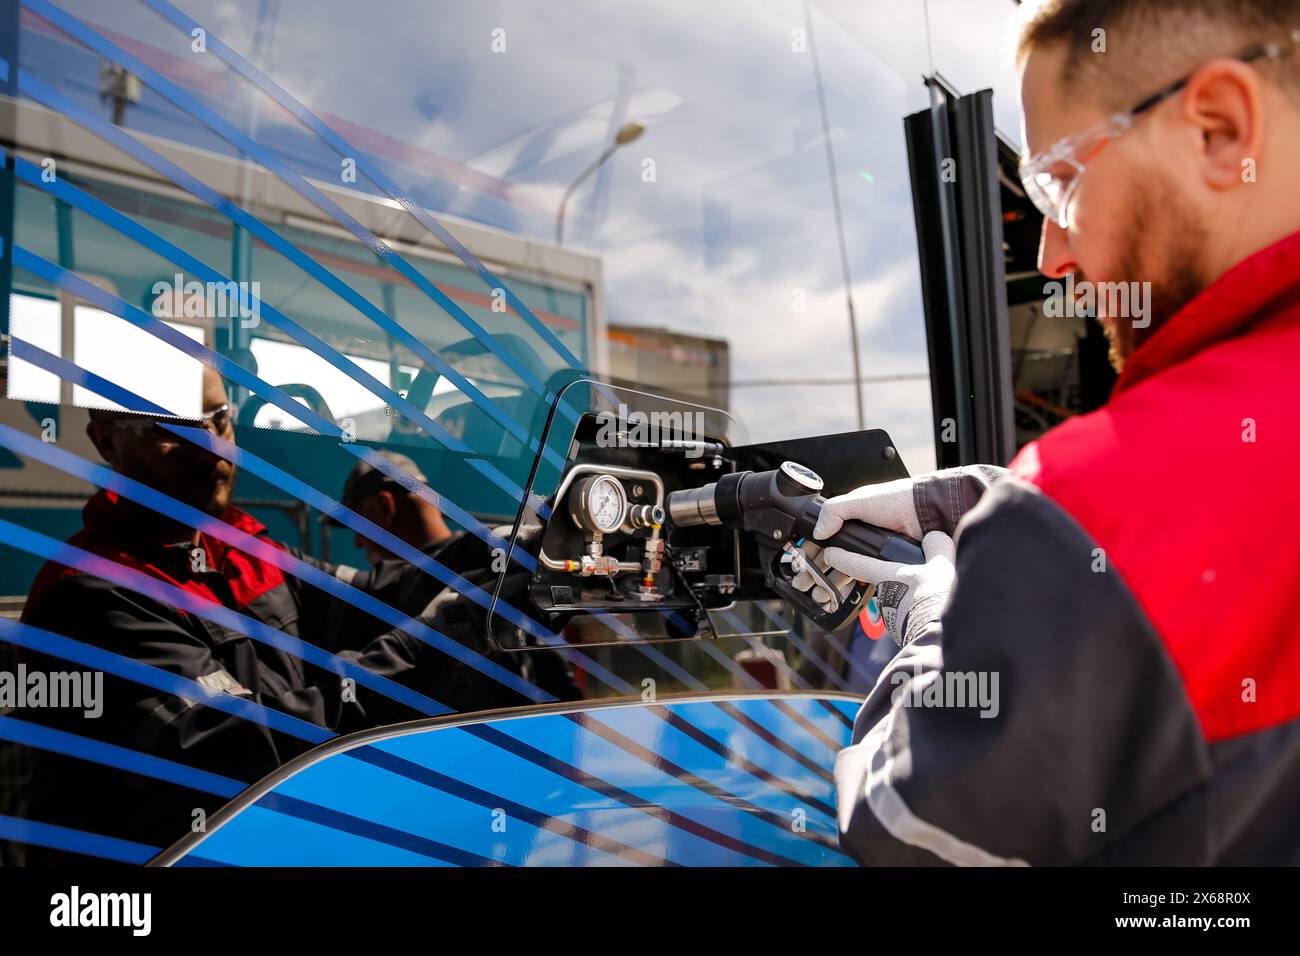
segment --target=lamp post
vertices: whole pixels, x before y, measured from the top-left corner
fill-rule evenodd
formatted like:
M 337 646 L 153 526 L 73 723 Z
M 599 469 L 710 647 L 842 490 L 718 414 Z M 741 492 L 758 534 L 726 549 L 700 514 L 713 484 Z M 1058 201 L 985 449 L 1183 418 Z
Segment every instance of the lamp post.
M 99 95 L 102 102 L 112 105 L 112 125 L 121 126 L 125 123 L 126 107 L 139 103 L 141 96 L 141 84 L 139 78 L 122 67 L 116 64 L 105 62 L 101 64 L 99 82 Z
M 563 245 L 563 229 L 567 204 L 574 191 L 593 173 L 610 158 L 617 149 L 634 141 L 641 136 L 645 129 L 642 123 L 631 120 L 620 128 L 612 141 L 594 162 L 589 165 L 566 189 L 559 206 L 556 224 L 556 245 Z

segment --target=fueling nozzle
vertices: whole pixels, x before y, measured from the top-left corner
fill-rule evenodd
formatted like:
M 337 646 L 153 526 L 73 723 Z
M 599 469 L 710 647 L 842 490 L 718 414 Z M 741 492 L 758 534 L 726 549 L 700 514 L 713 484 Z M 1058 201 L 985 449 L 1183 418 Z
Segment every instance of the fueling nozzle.
M 824 630 L 835 630 L 853 618 L 869 596 L 869 588 L 858 581 L 843 600 L 805 551 L 825 502 L 822 479 L 809 468 L 789 460 L 776 469 L 762 472 L 732 472 L 703 487 L 673 492 L 667 498 L 668 520 L 676 527 L 716 525 L 754 533 L 763 560 L 766 584 Z M 827 540 L 815 542 L 822 547 L 833 546 L 889 561 L 911 564 L 925 563 L 920 545 L 908 537 L 852 519 Z M 790 582 L 794 572 L 806 569 L 831 596 L 829 610 L 814 601 L 811 594 L 794 588 Z

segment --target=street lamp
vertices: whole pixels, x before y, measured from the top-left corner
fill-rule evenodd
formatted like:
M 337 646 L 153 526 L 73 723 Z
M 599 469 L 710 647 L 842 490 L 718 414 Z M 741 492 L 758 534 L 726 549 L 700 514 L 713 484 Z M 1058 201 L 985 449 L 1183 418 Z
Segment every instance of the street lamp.
M 141 97 L 141 86 L 140 79 L 120 65 L 104 62 L 100 68 L 99 91 L 100 101 L 112 105 L 112 123 L 118 127 L 124 124 L 127 106 L 138 104 Z
M 556 227 L 556 245 L 562 245 L 564 220 L 567 204 L 572 194 L 582 182 L 598 169 L 617 149 L 634 141 L 646 130 L 642 122 L 630 121 L 620 128 L 614 138 L 597 159 L 584 170 L 566 189 L 558 209 Z

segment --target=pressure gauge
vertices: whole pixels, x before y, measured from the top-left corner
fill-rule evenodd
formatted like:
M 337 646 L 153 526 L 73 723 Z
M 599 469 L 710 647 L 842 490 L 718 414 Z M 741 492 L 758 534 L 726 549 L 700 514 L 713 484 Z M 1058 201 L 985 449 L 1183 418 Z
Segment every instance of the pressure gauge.
M 607 534 L 617 531 L 623 523 L 627 509 L 627 498 L 622 483 L 612 475 L 598 475 L 581 479 L 575 483 L 569 495 L 569 508 L 576 525 L 585 531 Z

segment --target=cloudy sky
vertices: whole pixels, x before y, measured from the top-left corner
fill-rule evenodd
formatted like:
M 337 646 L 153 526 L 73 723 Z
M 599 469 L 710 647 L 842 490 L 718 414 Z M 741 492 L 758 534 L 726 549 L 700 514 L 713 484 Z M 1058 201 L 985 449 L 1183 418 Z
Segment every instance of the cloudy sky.
M 734 381 L 793 380 L 801 384 L 735 388 L 731 405 L 755 441 L 855 428 L 850 342 L 825 147 L 803 0 L 656 0 L 644 3 L 580 0 L 527 3 L 502 0 L 173 0 L 182 9 L 258 65 L 316 113 L 372 132 L 370 155 L 405 189 L 430 208 L 550 242 L 562 191 L 629 119 L 644 123 L 647 131 L 588 180 L 570 202 L 565 241 L 602 257 L 609 322 L 671 329 L 728 341 Z M 1005 42 L 1016 6 L 1011 0 L 818 0 L 811 6 L 842 205 L 863 375 L 926 374 L 927 358 L 902 117 L 927 105 L 922 76 L 935 69 L 962 91 L 994 87 L 996 124 L 1013 142 L 1018 140 L 1016 90 Z M 210 75 L 229 84 L 218 108 L 306 176 L 337 168 L 339 158 L 212 59 L 188 60 L 188 39 L 136 0 L 63 0 L 62 6 L 90 22 L 175 54 L 179 80 Z M 913 472 L 934 466 L 928 381 L 924 377 L 863 388 L 867 425 L 889 428 Z M 172 131 L 196 145 L 215 146 L 209 134 Z

